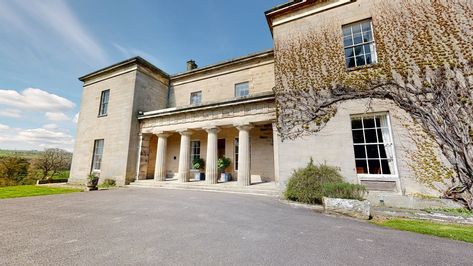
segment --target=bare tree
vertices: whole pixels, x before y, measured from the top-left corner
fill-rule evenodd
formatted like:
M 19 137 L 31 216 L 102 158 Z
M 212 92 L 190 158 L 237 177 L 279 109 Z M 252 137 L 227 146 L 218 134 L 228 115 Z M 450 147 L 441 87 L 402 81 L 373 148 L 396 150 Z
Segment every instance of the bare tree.
M 452 181 L 453 185 L 444 193 L 446 197 L 462 202 L 466 207 L 473 209 L 473 27 L 473 2 L 466 0 L 449 1 L 445 0 L 415 0 L 411 1 L 379 1 L 372 11 L 375 36 L 379 59 L 379 63 L 373 67 L 359 69 L 355 71 L 346 71 L 339 27 L 336 23 L 328 24 L 308 34 L 292 36 L 276 43 L 276 85 L 275 90 L 278 113 L 278 127 L 282 139 L 293 139 L 305 135 L 318 133 L 336 113 L 338 105 L 344 101 L 356 99 L 387 99 L 406 112 L 435 140 L 443 154 L 454 167 L 456 171 Z
M 55 175 L 61 170 L 65 170 L 70 168 L 71 161 L 72 157 L 71 153 L 64 150 L 55 148 L 56 149 L 48 149 L 41 153 L 39 157 L 33 160 L 33 170 L 39 170 L 41 174 L 41 179 L 51 179 Z

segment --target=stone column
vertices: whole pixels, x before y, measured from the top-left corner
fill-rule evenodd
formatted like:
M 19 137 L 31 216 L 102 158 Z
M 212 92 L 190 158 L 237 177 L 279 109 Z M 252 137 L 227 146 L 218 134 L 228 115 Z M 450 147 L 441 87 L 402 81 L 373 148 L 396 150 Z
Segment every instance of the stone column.
M 157 133 L 158 140 L 157 144 L 156 163 L 155 167 L 154 180 L 159 181 L 165 181 L 166 179 L 166 169 L 165 165 L 166 161 L 165 159 L 166 155 L 167 143 L 167 139 L 170 134 Z
M 206 175 L 205 179 L 207 184 L 214 184 L 218 183 L 218 176 L 219 172 L 217 167 L 218 153 L 217 144 L 218 146 L 218 139 L 217 134 L 220 130 L 216 127 L 209 128 L 204 128 L 208 134 L 207 143 L 207 147 L 206 170 Z
M 190 177 L 190 137 L 192 133 L 193 132 L 187 131 L 180 131 L 181 139 L 180 144 L 179 165 L 178 174 L 178 178 L 179 182 L 188 182 Z
M 135 180 L 139 180 L 141 167 L 141 153 L 143 141 L 143 136 L 141 132 L 139 134 L 138 154 L 137 155 L 136 175 Z
M 238 184 L 241 186 L 247 186 L 251 185 L 250 161 L 250 131 L 253 126 L 249 125 L 241 125 L 236 127 L 239 131 L 238 162 Z

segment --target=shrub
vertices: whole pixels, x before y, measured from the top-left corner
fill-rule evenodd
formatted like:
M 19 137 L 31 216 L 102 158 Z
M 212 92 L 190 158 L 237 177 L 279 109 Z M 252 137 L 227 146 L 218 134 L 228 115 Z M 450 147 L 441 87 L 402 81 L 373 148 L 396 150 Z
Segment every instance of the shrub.
M 366 189 L 364 186 L 358 184 L 354 184 L 344 182 L 340 183 L 333 183 L 323 184 L 322 187 L 324 197 L 339 198 L 348 199 L 363 200 Z
M 217 164 L 218 169 L 222 172 L 226 171 L 225 170 L 231 163 L 230 159 L 226 157 L 222 157 L 218 159 Z
M 366 189 L 362 186 L 344 182 L 338 168 L 323 164 L 315 166 L 311 157 L 311 159 L 307 166 L 294 171 L 290 179 L 289 179 L 285 193 L 285 197 L 290 200 L 311 204 L 322 203 L 323 197 L 333 197 L 351 199 L 361 199 Z
M 203 170 L 205 166 L 205 161 L 201 158 L 195 158 L 192 162 L 193 169 L 196 169 Z
M 105 179 L 102 184 L 101 186 L 104 187 L 115 187 L 116 185 L 116 181 L 112 179 Z

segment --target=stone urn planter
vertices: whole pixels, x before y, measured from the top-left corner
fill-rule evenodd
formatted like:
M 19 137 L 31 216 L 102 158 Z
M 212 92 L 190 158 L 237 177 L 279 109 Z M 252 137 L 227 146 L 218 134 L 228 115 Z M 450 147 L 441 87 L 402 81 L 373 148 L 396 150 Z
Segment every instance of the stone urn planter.
M 99 178 L 98 176 L 94 174 L 90 174 L 87 179 L 87 184 L 86 182 L 87 190 L 89 190 L 87 191 L 98 190 L 98 186 Z
M 364 219 L 367 220 L 371 218 L 370 202 L 366 200 L 361 201 L 359 200 L 348 199 L 334 198 L 330 198 L 324 197 L 323 202 L 324 210 L 329 213 L 334 213 L 341 214 L 353 217 L 360 219 Z
M 223 182 L 228 182 L 231 180 L 231 176 L 230 173 L 225 172 L 226 168 L 227 168 L 230 166 L 231 162 L 229 158 L 223 157 L 221 158 L 219 158 L 217 162 L 217 166 L 220 172 L 221 172 L 220 181 Z
M 202 181 L 205 180 L 205 175 L 204 171 L 205 167 L 205 161 L 201 158 L 195 158 L 192 163 L 192 168 L 199 171 L 194 173 L 194 180 L 198 181 Z

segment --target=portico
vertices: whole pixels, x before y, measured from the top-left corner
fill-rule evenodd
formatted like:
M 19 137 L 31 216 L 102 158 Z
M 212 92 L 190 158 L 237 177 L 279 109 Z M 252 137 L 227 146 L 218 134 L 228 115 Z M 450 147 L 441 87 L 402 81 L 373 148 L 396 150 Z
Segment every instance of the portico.
M 274 164 L 274 139 L 278 137 L 273 132 L 275 113 L 272 94 L 267 94 L 254 97 L 242 98 L 237 101 L 225 102 L 196 106 L 187 106 L 183 108 L 175 108 L 146 113 L 141 118 L 141 143 L 139 154 L 139 169 L 136 176 L 138 180 L 153 179 L 157 182 L 173 180 L 182 183 L 196 181 L 193 176 L 200 171 L 205 173 L 205 184 L 215 184 L 219 183 L 221 171 L 217 164 L 219 158 L 225 157 L 230 159 L 230 166 L 226 168 L 225 172 L 231 174 L 233 180 L 237 180 L 238 186 L 249 186 L 253 182 L 277 181 Z M 192 162 L 193 158 L 202 158 L 205 162 L 205 169 L 192 169 Z

